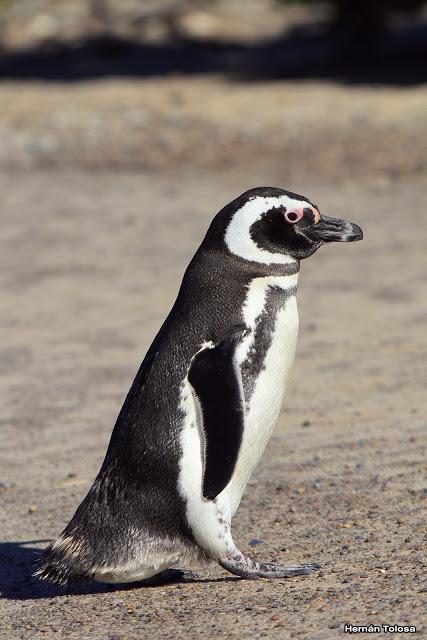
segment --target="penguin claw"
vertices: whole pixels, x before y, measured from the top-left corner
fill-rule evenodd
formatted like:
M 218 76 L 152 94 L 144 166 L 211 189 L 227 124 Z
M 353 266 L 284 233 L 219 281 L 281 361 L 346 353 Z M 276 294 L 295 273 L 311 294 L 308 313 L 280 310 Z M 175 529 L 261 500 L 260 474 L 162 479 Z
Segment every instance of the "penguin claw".
M 301 575 L 306 575 L 319 569 L 321 567 L 316 563 L 310 563 L 298 565 L 291 565 L 287 566 L 273 563 L 261 563 L 250 557 L 239 552 L 236 554 L 232 554 L 219 560 L 221 566 L 232 573 L 243 578 L 252 579 L 265 578 L 269 579 L 274 578 L 283 578 Z

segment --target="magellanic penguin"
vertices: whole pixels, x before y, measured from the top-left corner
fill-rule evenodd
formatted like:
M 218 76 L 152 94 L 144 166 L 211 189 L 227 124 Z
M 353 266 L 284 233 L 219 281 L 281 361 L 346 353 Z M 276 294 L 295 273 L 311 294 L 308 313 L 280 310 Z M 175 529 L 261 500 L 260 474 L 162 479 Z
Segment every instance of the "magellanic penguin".
M 231 523 L 246 485 L 269 440 L 281 406 L 284 389 L 294 357 L 298 330 L 297 285 L 301 259 L 311 256 L 322 244 L 335 241 L 348 242 L 362 239 L 362 231 L 357 225 L 321 215 L 318 208 L 306 198 L 279 188 L 263 187 L 249 190 L 223 208 L 214 218 L 202 243 L 187 268 L 175 303 L 144 359 L 118 417 L 101 470 L 63 534 L 44 551 L 37 576 L 60 584 L 88 579 L 111 583 L 141 581 L 174 566 L 190 566 L 194 561 L 213 560 L 232 573 L 247 578 L 279 578 L 309 573 L 318 566 L 311 564 L 285 566 L 258 562 L 239 551 L 232 538 Z

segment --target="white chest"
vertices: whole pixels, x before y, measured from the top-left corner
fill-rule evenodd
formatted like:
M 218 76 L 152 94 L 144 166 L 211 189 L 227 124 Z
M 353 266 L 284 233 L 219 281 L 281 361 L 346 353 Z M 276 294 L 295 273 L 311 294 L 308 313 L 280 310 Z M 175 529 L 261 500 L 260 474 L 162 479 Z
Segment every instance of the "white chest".
M 233 510 L 237 509 L 242 493 L 270 438 L 280 410 L 287 380 L 294 358 L 298 334 L 298 312 L 295 291 L 297 275 L 278 278 L 262 278 L 260 282 L 252 283 L 248 290 L 245 321 L 252 330 L 239 348 L 238 360 L 243 370 L 252 353 L 256 364 L 252 380 L 250 397 L 247 402 L 245 426 L 242 444 L 232 481 L 226 490 L 233 505 Z M 267 312 L 269 329 L 264 337 L 268 342 L 259 346 L 262 350 L 262 354 L 256 352 L 257 329 L 261 316 Z M 283 305 L 275 308 L 273 317 L 268 317 L 268 299 L 273 287 L 283 289 Z
M 188 382 L 184 380 L 181 391 L 180 410 L 185 416 L 180 440 L 183 454 L 180 462 L 179 489 L 187 505 L 186 515 L 190 526 L 199 544 L 217 558 L 233 546 L 229 524 L 239 505 L 244 488 L 261 456 L 270 437 L 279 412 L 288 373 L 293 361 L 298 331 L 298 315 L 295 294 L 297 275 L 277 278 L 259 278 L 250 284 L 243 310 L 243 321 L 250 330 L 238 348 L 237 358 L 241 371 L 247 366 L 248 359 L 257 353 L 257 329 L 260 319 L 266 311 L 271 288 L 281 288 L 283 304 L 275 311 L 268 340 L 264 345 L 258 373 L 254 376 L 246 411 L 244 434 L 235 469 L 231 480 L 215 501 L 205 499 L 202 495 L 203 451 L 201 426 L 195 428 L 200 420 Z M 224 520 L 229 526 L 224 532 Z

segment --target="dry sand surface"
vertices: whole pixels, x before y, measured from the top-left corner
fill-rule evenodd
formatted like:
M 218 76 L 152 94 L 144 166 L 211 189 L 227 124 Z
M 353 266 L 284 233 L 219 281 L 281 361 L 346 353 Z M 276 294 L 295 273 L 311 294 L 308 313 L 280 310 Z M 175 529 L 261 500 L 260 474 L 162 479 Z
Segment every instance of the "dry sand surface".
M 427 154 L 425 142 L 425 115 L 427 108 L 427 91 L 425 85 L 376 87 L 329 82 L 268 82 L 262 79 L 248 80 L 209 74 L 193 77 L 178 75 L 140 80 L 104 79 L 83 83 L 40 83 L 4 82 L 0 87 L 0 167 L 5 169 L 70 168 L 80 167 L 87 170 L 154 171 L 175 171 L 177 166 L 202 169 L 227 168 L 258 165 L 268 169 L 267 176 L 273 176 L 279 167 L 288 182 L 296 182 L 302 176 L 315 176 L 320 180 L 339 180 L 376 174 L 394 177 L 413 173 L 425 175 L 427 170 Z
M 427 493 L 425 362 L 426 287 L 425 268 L 425 178 L 416 175 L 391 181 L 377 175 L 339 184 L 301 176 L 289 183 L 285 169 L 279 166 L 274 173 L 266 169 L 202 172 L 192 175 L 66 171 L 5 172 L 0 180 L 2 198 L 0 269 L 2 296 L 0 368 L 2 418 L 1 422 L 0 487 L 1 513 L 0 580 L 2 589 L 0 635 L 5 638 L 93 638 L 99 639 L 252 637 L 328 639 L 342 635 L 343 624 L 415 624 L 421 637 L 426 631 L 426 515 Z M 309 576 L 277 581 L 244 581 L 213 567 L 193 583 L 157 587 L 107 588 L 94 585 L 68 592 L 38 583 L 30 577 L 34 558 L 68 521 L 99 468 L 116 415 L 144 353 L 172 303 L 184 269 L 213 214 L 229 199 L 254 184 L 274 183 L 305 192 L 327 213 L 360 222 L 366 234 L 363 243 L 326 247 L 303 264 L 299 296 L 301 327 L 296 363 L 276 432 L 248 487 L 234 522 L 234 536 L 241 548 L 264 560 L 320 562 L 321 572 Z
M 126 640 L 145 638 L 304 638 L 318 640 L 342 637 L 343 624 L 416 624 L 419 638 L 427 634 L 426 525 L 427 488 L 426 425 L 426 295 L 425 225 L 427 161 L 425 139 L 426 89 L 424 85 L 382 87 L 329 82 L 279 82 L 209 74 L 144 78 L 114 78 L 81 82 L 4 82 L 0 87 L 0 281 L 1 285 L 0 402 L 0 638 Z M 65 591 L 32 580 L 33 564 L 43 547 L 66 525 L 99 469 L 118 412 L 142 358 L 174 300 L 184 270 L 213 215 L 228 201 L 249 187 L 271 184 L 306 194 L 327 214 L 359 222 L 366 234 L 363 243 L 325 247 L 303 264 L 299 287 L 300 338 L 290 384 L 275 434 L 247 489 L 234 523 L 234 537 L 241 549 L 263 560 L 319 562 L 321 570 L 313 575 L 277 581 L 244 581 L 214 566 L 202 571 L 200 580 L 154 587 L 107 588 L 97 584 Z

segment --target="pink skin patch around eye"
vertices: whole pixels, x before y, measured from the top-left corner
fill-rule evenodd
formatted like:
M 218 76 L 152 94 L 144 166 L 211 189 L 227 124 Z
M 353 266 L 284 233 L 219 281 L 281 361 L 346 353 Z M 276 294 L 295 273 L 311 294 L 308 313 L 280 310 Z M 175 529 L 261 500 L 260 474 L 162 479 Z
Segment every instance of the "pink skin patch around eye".
M 297 210 L 292 210 L 284 212 L 284 216 L 287 222 L 291 224 L 294 224 L 300 220 L 301 220 L 304 214 L 302 209 L 295 209 Z

